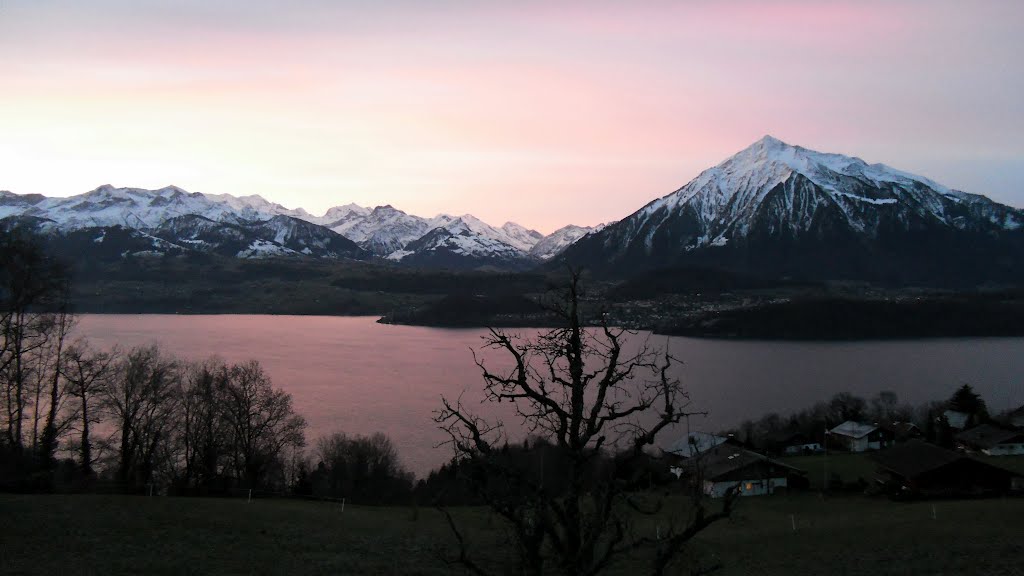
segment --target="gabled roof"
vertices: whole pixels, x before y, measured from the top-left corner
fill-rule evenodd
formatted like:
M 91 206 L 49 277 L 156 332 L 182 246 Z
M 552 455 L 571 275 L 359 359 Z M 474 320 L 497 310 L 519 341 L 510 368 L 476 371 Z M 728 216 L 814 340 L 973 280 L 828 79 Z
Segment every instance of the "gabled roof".
M 708 451 L 716 446 L 720 445 L 728 441 L 728 438 L 703 432 L 691 432 L 690 434 L 681 438 L 666 451 L 686 458 L 690 458 L 694 456 Z
M 980 449 L 988 449 L 1004 443 L 1017 443 L 1024 442 L 1024 432 L 1003 429 L 989 424 L 983 424 L 959 433 L 955 436 L 956 440 L 973 447 Z
M 853 421 L 847 421 L 830 430 L 829 433 L 848 437 L 858 439 L 866 436 L 878 428 L 876 426 Z
M 732 472 L 745 468 L 754 464 L 767 464 L 801 474 L 805 471 L 772 459 L 760 454 L 734 446 L 725 444 L 713 448 L 709 451 L 700 455 L 690 466 L 699 466 L 705 479 L 713 481 Z
M 907 478 L 914 478 L 926 472 L 937 469 L 952 463 L 965 457 L 961 454 L 934 445 L 920 440 L 911 440 L 903 444 L 900 444 L 875 454 L 872 457 L 880 466 Z

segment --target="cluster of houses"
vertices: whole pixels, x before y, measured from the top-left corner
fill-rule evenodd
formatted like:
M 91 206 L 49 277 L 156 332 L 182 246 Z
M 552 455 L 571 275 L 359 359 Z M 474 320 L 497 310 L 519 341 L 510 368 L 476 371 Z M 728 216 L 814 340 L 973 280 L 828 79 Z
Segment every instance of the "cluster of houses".
M 830 451 L 873 452 L 872 457 L 877 466 L 875 481 L 877 487 L 895 496 L 919 497 L 996 495 L 1024 491 L 1024 478 L 1019 474 L 993 464 L 988 457 L 1024 455 L 1024 406 L 1010 415 L 1009 427 L 1003 427 L 988 423 L 968 428 L 969 415 L 947 410 L 943 417 L 954 432 L 955 450 L 946 449 L 924 441 L 922 431 L 913 423 L 897 422 L 882 425 L 848 421 L 824 432 L 821 441 L 801 435 L 787 438 L 780 447 L 780 452 L 787 455 L 806 454 Z M 709 497 L 722 497 L 732 489 L 743 496 L 770 495 L 781 489 L 808 487 L 806 471 L 747 448 L 733 438 L 693 431 L 665 451 L 672 473 L 698 487 Z

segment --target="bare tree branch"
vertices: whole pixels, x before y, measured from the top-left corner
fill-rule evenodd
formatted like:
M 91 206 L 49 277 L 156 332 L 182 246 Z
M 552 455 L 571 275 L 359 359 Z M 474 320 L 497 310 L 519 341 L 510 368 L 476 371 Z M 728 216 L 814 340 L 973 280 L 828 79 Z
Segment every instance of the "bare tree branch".
M 491 424 L 467 411 L 460 400 L 453 403 L 442 397 L 442 409 L 435 413 L 435 421 L 447 433 L 458 463 L 467 472 L 471 486 L 491 509 L 509 523 L 525 574 L 539 574 L 548 561 L 564 574 L 599 574 L 625 555 L 648 549 L 654 555 L 653 574 L 663 574 L 685 544 L 704 528 L 731 513 L 732 497 L 727 498 L 721 511 L 707 515 L 697 492 L 692 497 L 696 512 L 687 526 L 672 530 L 662 539 L 631 537 L 631 514 L 653 514 L 662 509 L 662 502 L 646 507 L 631 497 L 629 484 L 616 476 L 643 458 L 645 447 L 653 444 L 659 435 L 687 416 L 704 413 L 689 411 L 689 397 L 672 370 L 679 362 L 666 351 L 653 349 L 646 340 L 637 342 L 636 334 L 609 326 L 605 314 L 594 328 L 586 328 L 581 274 L 573 269 L 559 298 L 543 302 L 544 308 L 566 324 L 528 341 L 492 328 L 484 338 L 484 348 L 504 352 L 514 365 L 506 374 L 493 373 L 473 351 L 473 360 L 483 375 L 485 401 L 512 402 L 526 429 L 553 439 L 564 477 L 556 490 L 545 485 L 543 477 L 495 449 L 495 440 L 505 437 L 501 423 Z M 460 547 L 459 563 L 475 574 L 484 571 L 478 559 L 470 560 L 461 533 L 450 515 L 445 515 Z M 608 448 L 625 449 L 621 457 L 610 458 L 603 452 Z

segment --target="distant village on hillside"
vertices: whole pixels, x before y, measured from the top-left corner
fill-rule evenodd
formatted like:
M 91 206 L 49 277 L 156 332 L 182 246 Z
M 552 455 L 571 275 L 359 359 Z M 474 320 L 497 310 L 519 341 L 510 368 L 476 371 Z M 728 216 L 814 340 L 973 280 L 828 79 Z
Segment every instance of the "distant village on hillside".
M 887 416 L 909 416 L 913 411 L 896 406 L 892 395 L 887 410 L 877 410 L 874 415 L 882 421 L 864 421 L 868 414 L 861 398 L 838 394 L 830 408 L 850 409 L 857 416 L 829 427 L 822 418 L 811 424 L 805 413 L 793 416 L 774 430 L 751 423 L 732 433 L 690 432 L 663 452 L 675 477 L 698 487 L 705 495 L 719 498 L 734 490 L 743 496 L 762 496 L 814 487 L 824 492 L 858 492 L 902 499 L 996 496 L 1024 493 L 1024 405 L 991 418 L 982 399 L 966 384 L 947 402 L 934 404 L 919 412 L 919 421 L 883 419 Z M 876 409 L 885 405 L 875 401 Z M 773 420 L 767 416 L 761 424 Z

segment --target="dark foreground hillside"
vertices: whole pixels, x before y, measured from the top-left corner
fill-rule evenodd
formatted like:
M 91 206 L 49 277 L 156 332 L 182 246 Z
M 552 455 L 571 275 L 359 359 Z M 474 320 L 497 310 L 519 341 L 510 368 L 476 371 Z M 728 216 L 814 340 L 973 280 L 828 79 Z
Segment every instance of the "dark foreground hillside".
M 5 527 L 0 553 L 0 572 L 11 574 L 436 574 L 460 573 L 439 559 L 439 552 L 453 543 L 439 513 L 432 509 L 346 507 L 342 513 L 340 505 L 306 501 L 198 499 L 157 497 L 0 495 L 0 521 Z M 907 504 L 855 496 L 821 500 L 816 494 L 743 499 L 732 519 L 712 527 L 696 540 L 703 566 L 721 562 L 720 574 L 798 575 L 833 574 L 876 576 L 882 574 L 1022 574 L 1024 553 L 1024 499 L 964 501 Z M 472 547 L 492 559 L 498 542 L 503 541 L 500 522 L 481 509 L 456 509 L 455 518 L 466 525 Z M 636 528 L 654 534 L 668 516 L 644 519 Z M 643 560 L 638 559 L 609 573 L 642 574 Z

